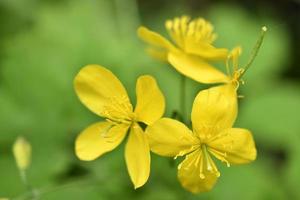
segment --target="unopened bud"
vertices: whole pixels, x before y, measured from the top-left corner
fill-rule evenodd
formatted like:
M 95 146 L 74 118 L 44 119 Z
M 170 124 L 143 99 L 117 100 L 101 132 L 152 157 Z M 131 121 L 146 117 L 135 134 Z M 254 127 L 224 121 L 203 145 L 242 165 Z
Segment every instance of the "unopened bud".
M 30 164 L 31 160 L 31 146 L 29 142 L 24 138 L 22 137 L 18 137 L 18 138 L 15 142 L 13 146 L 13 152 L 16 162 L 17 165 L 19 169 L 23 171 L 27 169 Z

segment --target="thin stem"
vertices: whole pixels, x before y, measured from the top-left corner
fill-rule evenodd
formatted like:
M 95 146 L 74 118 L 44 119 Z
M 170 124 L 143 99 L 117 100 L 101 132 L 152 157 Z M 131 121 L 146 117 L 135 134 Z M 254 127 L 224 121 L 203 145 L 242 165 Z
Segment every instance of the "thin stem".
M 140 23 L 139 11 L 138 9 L 137 0 L 131 0 L 127 1 L 121 0 L 114 0 L 114 2 L 116 10 L 116 18 L 117 24 L 121 37 L 129 37 L 133 35 L 135 35 L 136 30 Z
M 251 65 L 255 59 L 262 44 L 263 40 L 265 36 L 266 30 L 267 32 L 267 27 L 265 26 L 263 26 L 261 30 L 261 32 L 260 36 L 255 45 L 253 49 L 252 50 L 250 58 L 247 64 L 243 67 L 244 71 L 243 72 L 240 76 L 240 78 L 244 75 Z
M 61 190 L 68 189 L 74 187 L 85 186 L 94 185 L 98 182 L 95 180 L 85 180 L 83 181 L 76 181 L 62 185 L 55 187 L 46 188 L 42 190 L 41 189 L 41 194 L 43 195 L 54 192 Z
M 183 75 L 181 75 L 180 90 L 180 108 L 182 117 L 182 121 L 185 122 L 186 112 L 186 77 Z
M 62 190 L 68 189 L 73 187 L 77 187 L 93 185 L 97 184 L 98 182 L 97 180 L 91 179 L 93 180 L 88 180 L 78 181 L 70 182 L 63 185 L 56 186 L 52 186 L 40 189 L 39 190 L 39 196 L 43 196 L 53 192 L 56 192 Z M 21 200 L 32 199 L 36 199 L 31 197 L 31 193 L 28 192 L 24 194 L 17 197 L 10 199 L 13 200 Z
M 33 187 L 32 187 L 27 178 L 27 175 L 25 170 L 20 170 L 20 176 L 22 181 L 26 188 L 27 192 L 31 197 L 33 199 L 38 199 L 38 194 Z

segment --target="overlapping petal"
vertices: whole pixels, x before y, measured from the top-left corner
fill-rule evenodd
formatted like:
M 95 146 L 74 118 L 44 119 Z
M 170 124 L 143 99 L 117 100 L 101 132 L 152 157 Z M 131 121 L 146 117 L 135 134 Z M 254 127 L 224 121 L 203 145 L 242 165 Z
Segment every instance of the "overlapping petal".
M 125 156 L 127 168 L 132 182 L 133 182 L 135 188 L 138 188 L 144 185 L 148 179 L 150 172 L 150 150 L 146 135 L 145 134 L 139 125 L 135 124 L 134 123 L 131 128 L 129 136 L 128 141 L 125 148 Z
M 168 55 L 168 60 L 173 67 L 179 72 L 192 79 L 198 82 L 205 83 L 224 83 L 229 82 L 229 79 L 225 74 L 218 70 L 214 67 L 201 58 L 196 56 L 190 55 L 180 51 L 181 52 L 170 52 Z
M 193 193 L 197 193 L 204 192 L 211 190 L 212 188 L 215 184 L 218 178 L 215 174 L 209 171 L 205 168 L 203 155 L 200 150 L 197 150 L 192 153 L 186 156 L 185 160 L 181 163 L 179 168 L 178 171 L 178 178 L 182 186 L 187 190 Z M 200 171 L 202 171 L 201 175 Z
M 177 17 L 172 20 L 167 20 L 165 24 L 166 29 L 168 30 L 169 34 L 173 40 L 180 48 L 186 52 L 194 47 L 198 46 L 202 44 L 211 44 L 216 39 L 216 35 L 213 31 L 213 27 L 211 23 L 202 18 L 198 18 L 191 20 L 191 18 L 187 16 L 183 16 L 181 17 Z
M 229 53 L 227 62 L 232 61 L 232 65 L 234 70 L 237 70 L 239 66 L 239 58 L 242 52 L 242 48 L 239 46 L 236 47 L 229 52 L 231 53 Z
M 151 124 L 157 120 L 163 115 L 165 108 L 165 100 L 163 95 L 158 86 L 156 81 L 153 77 L 148 75 L 143 75 L 145 76 L 140 76 L 137 81 L 136 87 L 137 103 L 135 109 L 136 120 L 143 122 L 148 125 Z
M 149 46 L 146 50 L 147 53 L 152 57 L 158 60 L 163 62 L 167 62 L 168 60 L 168 51 L 163 49 L 162 50 L 160 49 L 150 47 Z
M 254 141 L 252 135 L 250 131 L 246 129 L 236 128 L 231 128 L 225 130 L 218 134 L 220 135 L 210 142 L 209 143 L 209 147 L 213 149 L 212 153 L 218 158 L 222 160 L 223 159 L 221 154 L 219 153 L 225 153 L 226 156 L 224 158 L 231 164 L 243 164 L 248 163 L 256 159 L 256 154 L 257 154 Z
M 226 60 L 226 59 L 228 55 L 228 49 L 222 48 L 216 48 L 210 44 L 206 43 L 199 43 L 189 42 L 191 43 L 187 43 L 186 50 L 187 53 L 192 54 L 199 56 L 203 59 L 210 60 Z
M 199 92 L 194 101 L 193 106 L 191 117 L 194 131 L 198 134 L 203 141 L 219 133 L 224 129 L 231 128 L 236 118 L 237 114 L 237 98 L 236 91 L 235 87 L 231 84 L 227 84 L 221 86 L 213 87 L 209 89 L 203 90 Z
M 105 68 L 99 65 L 88 65 L 82 68 L 75 78 L 74 83 L 75 90 L 79 98 L 83 104 L 93 112 L 100 116 L 111 118 L 127 118 L 127 115 L 132 112 L 132 105 L 131 105 L 126 91 L 122 84 L 119 80 L 112 72 Z
M 167 118 L 162 118 L 151 125 L 146 129 L 146 133 L 148 137 L 150 146 L 152 151 L 157 154 L 164 156 L 181 156 L 186 154 L 198 147 L 196 145 L 200 143 L 190 130 L 182 123 L 176 120 L 171 119 Z
M 90 161 L 95 159 L 99 157 L 105 153 L 110 151 L 117 147 L 123 140 L 129 127 L 128 125 L 124 124 L 114 125 L 109 122 L 98 122 L 88 127 L 84 130 L 82 132 L 77 138 L 75 144 L 75 151 L 77 156 L 82 160 Z
M 137 32 L 139 37 L 145 41 L 146 42 L 157 47 L 166 49 L 171 50 L 176 49 L 171 42 L 170 42 L 165 38 L 159 34 L 150 30 L 145 27 L 142 26 L 138 28 Z

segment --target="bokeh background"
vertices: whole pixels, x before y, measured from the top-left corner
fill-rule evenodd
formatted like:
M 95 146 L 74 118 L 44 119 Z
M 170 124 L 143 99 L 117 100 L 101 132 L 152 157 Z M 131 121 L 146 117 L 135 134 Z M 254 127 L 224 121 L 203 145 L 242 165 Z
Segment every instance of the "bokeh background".
M 247 0 L 90 0 L 0 0 L 0 197 L 17 197 L 25 193 L 26 189 L 22 183 L 12 153 L 12 144 L 19 135 L 25 136 L 32 143 L 33 153 L 32 165 L 28 171 L 29 182 L 36 188 L 51 191 L 41 196 L 42 200 L 63 199 L 133 199 L 154 200 L 198 199 L 221 200 L 225 199 L 270 200 L 300 199 L 299 183 L 300 179 L 300 50 L 300 0 L 256 0 Z M 241 63 L 245 64 L 259 34 L 261 26 L 266 25 L 269 30 L 258 56 L 253 65 L 244 77 L 246 83 L 239 91 L 246 97 L 241 99 L 239 117 L 235 126 L 252 129 L 257 145 L 259 159 L 250 165 L 226 167 L 218 162 L 222 174 L 216 186 L 211 192 L 197 195 L 190 194 L 181 187 L 176 177 L 176 161 L 152 155 L 152 169 L 150 179 L 144 187 L 135 191 L 127 173 L 124 158 L 124 144 L 94 162 L 80 162 L 74 155 L 74 141 L 79 132 L 92 123 L 101 120 L 85 108 L 78 100 L 74 92 L 72 84 L 73 78 L 80 68 L 87 64 L 96 63 L 108 67 L 121 79 L 134 100 L 135 80 L 140 74 L 150 74 L 156 77 L 167 100 L 167 117 L 179 108 L 180 91 L 180 75 L 172 68 L 165 64 L 150 58 L 143 50 L 145 46 L 136 36 L 136 29 L 141 23 L 165 35 L 164 20 L 183 14 L 205 17 L 213 23 L 218 34 L 217 46 L 231 48 L 240 44 L 243 48 Z M 195 94 L 204 87 L 189 79 L 186 105 L 189 112 Z

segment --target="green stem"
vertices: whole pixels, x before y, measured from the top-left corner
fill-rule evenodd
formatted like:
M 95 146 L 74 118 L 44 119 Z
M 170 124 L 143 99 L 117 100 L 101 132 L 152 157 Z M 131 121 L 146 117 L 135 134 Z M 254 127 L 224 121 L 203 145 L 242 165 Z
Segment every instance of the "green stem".
M 255 45 L 253 49 L 252 50 L 250 58 L 248 62 L 243 68 L 244 70 L 240 77 L 241 78 L 246 72 L 252 64 L 255 59 L 262 44 L 263 40 L 265 36 L 266 30 L 267 32 L 267 27 L 265 26 L 263 26 L 261 30 L 261 32 L 260 36 Z
M 27 178 L 27 175 L 25 170 L 20 170 L 20 176 L 22 181 L 26 188 L 27 192 L 33 200 L 34 199 L 38 199 L 38 194 L 33 187 L 32 187 Z
M 136 0 L 131 0 L 127 1 L 121 0 L 114 0 L 114 2 L 116 10 L 116 16 L 117 26 L 119 30 L 121 37 L 130 37 L 135 34 L 136 30 L 140 23 L 140 19 L 139 15 L 138 6 Z
M 180 90 L 180 109 L 182 117 L 182 122 L 185 122 L 186 112 L 186 77 L 183 75 L 181 75 Z
M 74 187 L 80 187 L 85 186 L 94 185 L 98 183 L 98 181 L 93 179 L 94 180 L 89 180 L 77 181 L 71 182 L 63 185 L 46 187 L 46 188 L 39 189 L 39 195 L 40 197 L 48 194 L 51 193 L 62 190 L 67 189 Z M 14 198 L 11 198 L 11 200 L 30 200 L 38 198 L 36 197 L 32 197 L 30 192 L 28 192 L 26 193 Z

